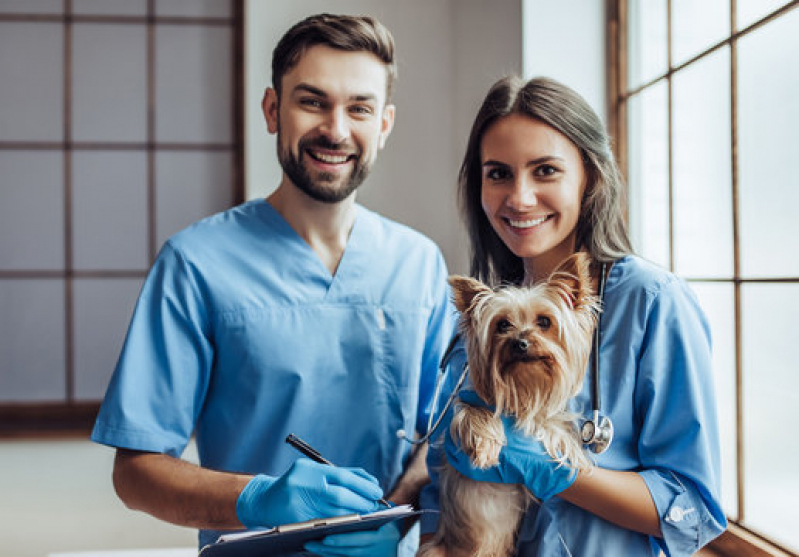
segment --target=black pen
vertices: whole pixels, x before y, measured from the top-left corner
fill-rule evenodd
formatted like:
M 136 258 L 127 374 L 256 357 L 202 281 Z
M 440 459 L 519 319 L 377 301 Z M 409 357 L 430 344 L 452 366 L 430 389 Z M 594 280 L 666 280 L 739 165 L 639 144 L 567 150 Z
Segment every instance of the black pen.
M 310 459 L 319 463 L 331 466 L 335 466 L 334 464 L 325 458 L 315 449 L 293 434 L 289 434 L 285 440 L 285 442 L 289 444 Z M 378 502 L 388 507 L 392 506 L 389 502 L 382 498 L 378 500 Z

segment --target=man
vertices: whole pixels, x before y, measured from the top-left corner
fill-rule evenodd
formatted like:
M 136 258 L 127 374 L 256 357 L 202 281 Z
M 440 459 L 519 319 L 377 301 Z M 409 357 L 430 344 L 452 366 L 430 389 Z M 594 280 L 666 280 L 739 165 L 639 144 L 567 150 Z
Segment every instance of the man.
M 397 439 L 396 430 L 423 430 L 438 362 L 452 328 L 444 261 L 433 242 L 354 203 L 356 193 L 392 129 L 395 111 L 390 99 L 396 71 L 391 34 L 378 22 L 368 17 L 318 15 L 298 23 L 284 35 L 273 53 L 273 87 L 267 90 L 262 104 L 269 132 L 278 134 L 278 157 L 284 173 L 280 184 L 267 200 L 255 200 L 201 221 L 167 241 L 144 284 L 124 347 L 92 435 L 93 441 L 117 447 L 113 478 L 118 495 L 129 506 L 176 524 L 200 528 L 200 546 L 213 542 L 222 530 L 273 525 L 331 515 L 375 510 L 384 490 L 395 503 L 411 502 L 426 479 L 424 472 L 402 474 L 409 461 L 409 447 Z M 321 555 L 394 555 L 400 534 L 395 525 L 367 534 L 345 534 L 310 548 Z M 323 466 L 302 458 L 283 441 L 290 432 L 305 440 L 338 466 Z M 196 467 L 178 458 L 194 433 L 201 464 Z

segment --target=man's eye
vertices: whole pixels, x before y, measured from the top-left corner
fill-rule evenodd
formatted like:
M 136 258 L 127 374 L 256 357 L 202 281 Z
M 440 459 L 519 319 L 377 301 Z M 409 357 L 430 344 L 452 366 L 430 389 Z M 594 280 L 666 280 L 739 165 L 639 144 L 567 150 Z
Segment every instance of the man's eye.
M 496 329 L 497 333 L 502 334 L 507 332 L 512 326 L 511 322 L 506 319 L 502 319 L 497 322 Z
M 541 330 L 546 331 L 551 327 L 551 320 L 548 316 L 542 315 L 537 317 L 537 325 Z
M 362 106 L 358 105 L 360 106 L 355 106 L 351 108 L 351 112 L 361 115 L 368 115 L 372 113 L 372 111 L 370 107 L 366 106 Z
M 322 106 L 322 102 L 320 100 L 313 98 L 305 98 L 300 100 L 300 104 L 307 107 L 315 108 L 319 108 Z

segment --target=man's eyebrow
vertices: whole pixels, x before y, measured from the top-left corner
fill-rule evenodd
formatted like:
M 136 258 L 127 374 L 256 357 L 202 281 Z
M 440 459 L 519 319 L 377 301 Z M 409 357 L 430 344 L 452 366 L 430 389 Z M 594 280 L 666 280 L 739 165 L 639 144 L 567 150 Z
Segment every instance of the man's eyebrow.
M 329 96 L 325 91 L 307 83 L 300 83 L 295 86 L 292 92 L 296 94 L 297 93 L 305 92 L 322 98 L 326 98 Z M 369 102 L 377 100 L 377 95 L 373 93 L 360 93 L 349 96 L 351 101 L 360 102 Z
M 317 96 L 323 97 L 327 97 L 327 93 L 321 89 L 313 86 L 306 83 L 300 83 L 293 88 L 293 93 L 301 92 L 305 92 L 310 93 Z

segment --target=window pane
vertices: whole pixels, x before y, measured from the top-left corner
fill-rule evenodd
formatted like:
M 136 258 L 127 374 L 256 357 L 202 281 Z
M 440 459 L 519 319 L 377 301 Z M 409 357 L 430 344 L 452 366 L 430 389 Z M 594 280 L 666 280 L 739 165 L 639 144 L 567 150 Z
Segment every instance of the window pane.
M 683 275 L 697 277 L 730 277 L 733 271 L 731 170 L 730 79 L 729 49 L 725 47 L 674 75 L 673 98 L 673 134 L 675 271 Z
M 710 323 L 712 343 L 713 371 L 717 402 L 722 464 L 722 500 L 725 513 L 734 517 L 738 514 L 737 489 L 737 451 L 736 402 L 734 293 L 732 284 L 704 283 L 692 282 L 691 287 L 697 295 Z
M 38 14 L 63 14 L 64 0 L 0 0 L 0 13 L 15 13 Z
M 231 17 L 231 11 L 230 0 L 156 0 L 156 14 L 160 16 L 177 16 L 200 17 Z
M 74 285 L 75 315 L 75 395 L 77 400 L 100 400 L 104 395 L 121 349 L 127 329 L 143 279 L 76 279 Z
M 632 1 L 628 2 L 628 85 L 630 89 L 634 89 L 666 73 L 668 68 L 667 47 L 667 0 L 653 0 L 646 2 Z
M 64 280 L 34 279 L 16 280 L 2 279 L 0 283 L 0 380 L 0 403 L 11 402 L 29 402 L 62 401 L 66 399 L 64 288 Z
M 799 551 L 799 534 L 794 513 L 785 511 L 794 507 L 799 498 L 799 476 L 796 472 L 799 459 L 799 447 L 793 435 L 799 401 L 799 376 L 796 369 L 796 348 L 799 344 L 799 329 L 795 324 L 799 308 L 799 284 L 752 284 L 743 286 L 743 323 L 744 423 L 746 428 L 744 437 L 745 469 L 746 525 L 794 549 Z
M 790 0 L 736 0 L 736 25 L 738 30 L 744 29 L 753 23 L 779 8 L 789 3 Z
M 730 0 L 672 0 L 672 66 L 676 67 L 730 36 Z
M 144 270 L 149 266 L 148 237 L 146 156 L 144 152 L 74 152 L 73 157 L 73 248 L 75 268 L 81 270 L 115 269 Z
M 156 181 L 157 185 L 156 206 L 157 241 L 159 246 L 172 235 L 195 221 L 230 207 L 232 200 L 231 176 L 232 158 L 231 153 L 207 152 L 194 153 L 162 152 L 156 155 Z
M 156 31 L 156 136 L 158 141 L 200 143 L 229 143 L 232 137 L 231 118 L 232 80 L 231 28 L 225 27 L 211 27 L 159 25 Z
M 796 209 L 799 205 L 799 180 L 793 163 L 799 150 L 797 127 L 799 120 L 799 65 L 796 61 L 796 54 L 799 50 L 799 8 L 743 37 L 739 42 L 738 59 L 738 131 L 741 274 L 746 277 L 760 276 L 799 277 L 799 258 L 775 255 L 790 250 L 799 234 L 799 220 L 796 216 Z
M 146 0 L 72 0 L 72 12 L 76 14 L 103 15 L 115 15 L 142 16 L 146 15 L 147 11 Z
M 0 141 L 61 141 L 64 135 L 63 124 L 63 28 L 62 24 L 14 22 L 0 22 Z
M 77 141 L 121 141 L 142 142 L 146 141 L 147 103 L 146 64 L 146 25 L 74 24 L 73 29 L 73 93 L 72 97 L 73 139 Z
M 667 85 L 665 81 L 661 81 L 630 98 L 628 102 L 629 173 L 630 201 L 630 223 L 632 239 L 638 253 L 666 268 L 670 266 L 669 252 L 668 143 L 668 124 Z
M 0 270 L 59 270 L 64 268 L 64 229 L 63 156 L 62 152 L 33 152 L 10 150 L 0 152 L 0 243 Z

